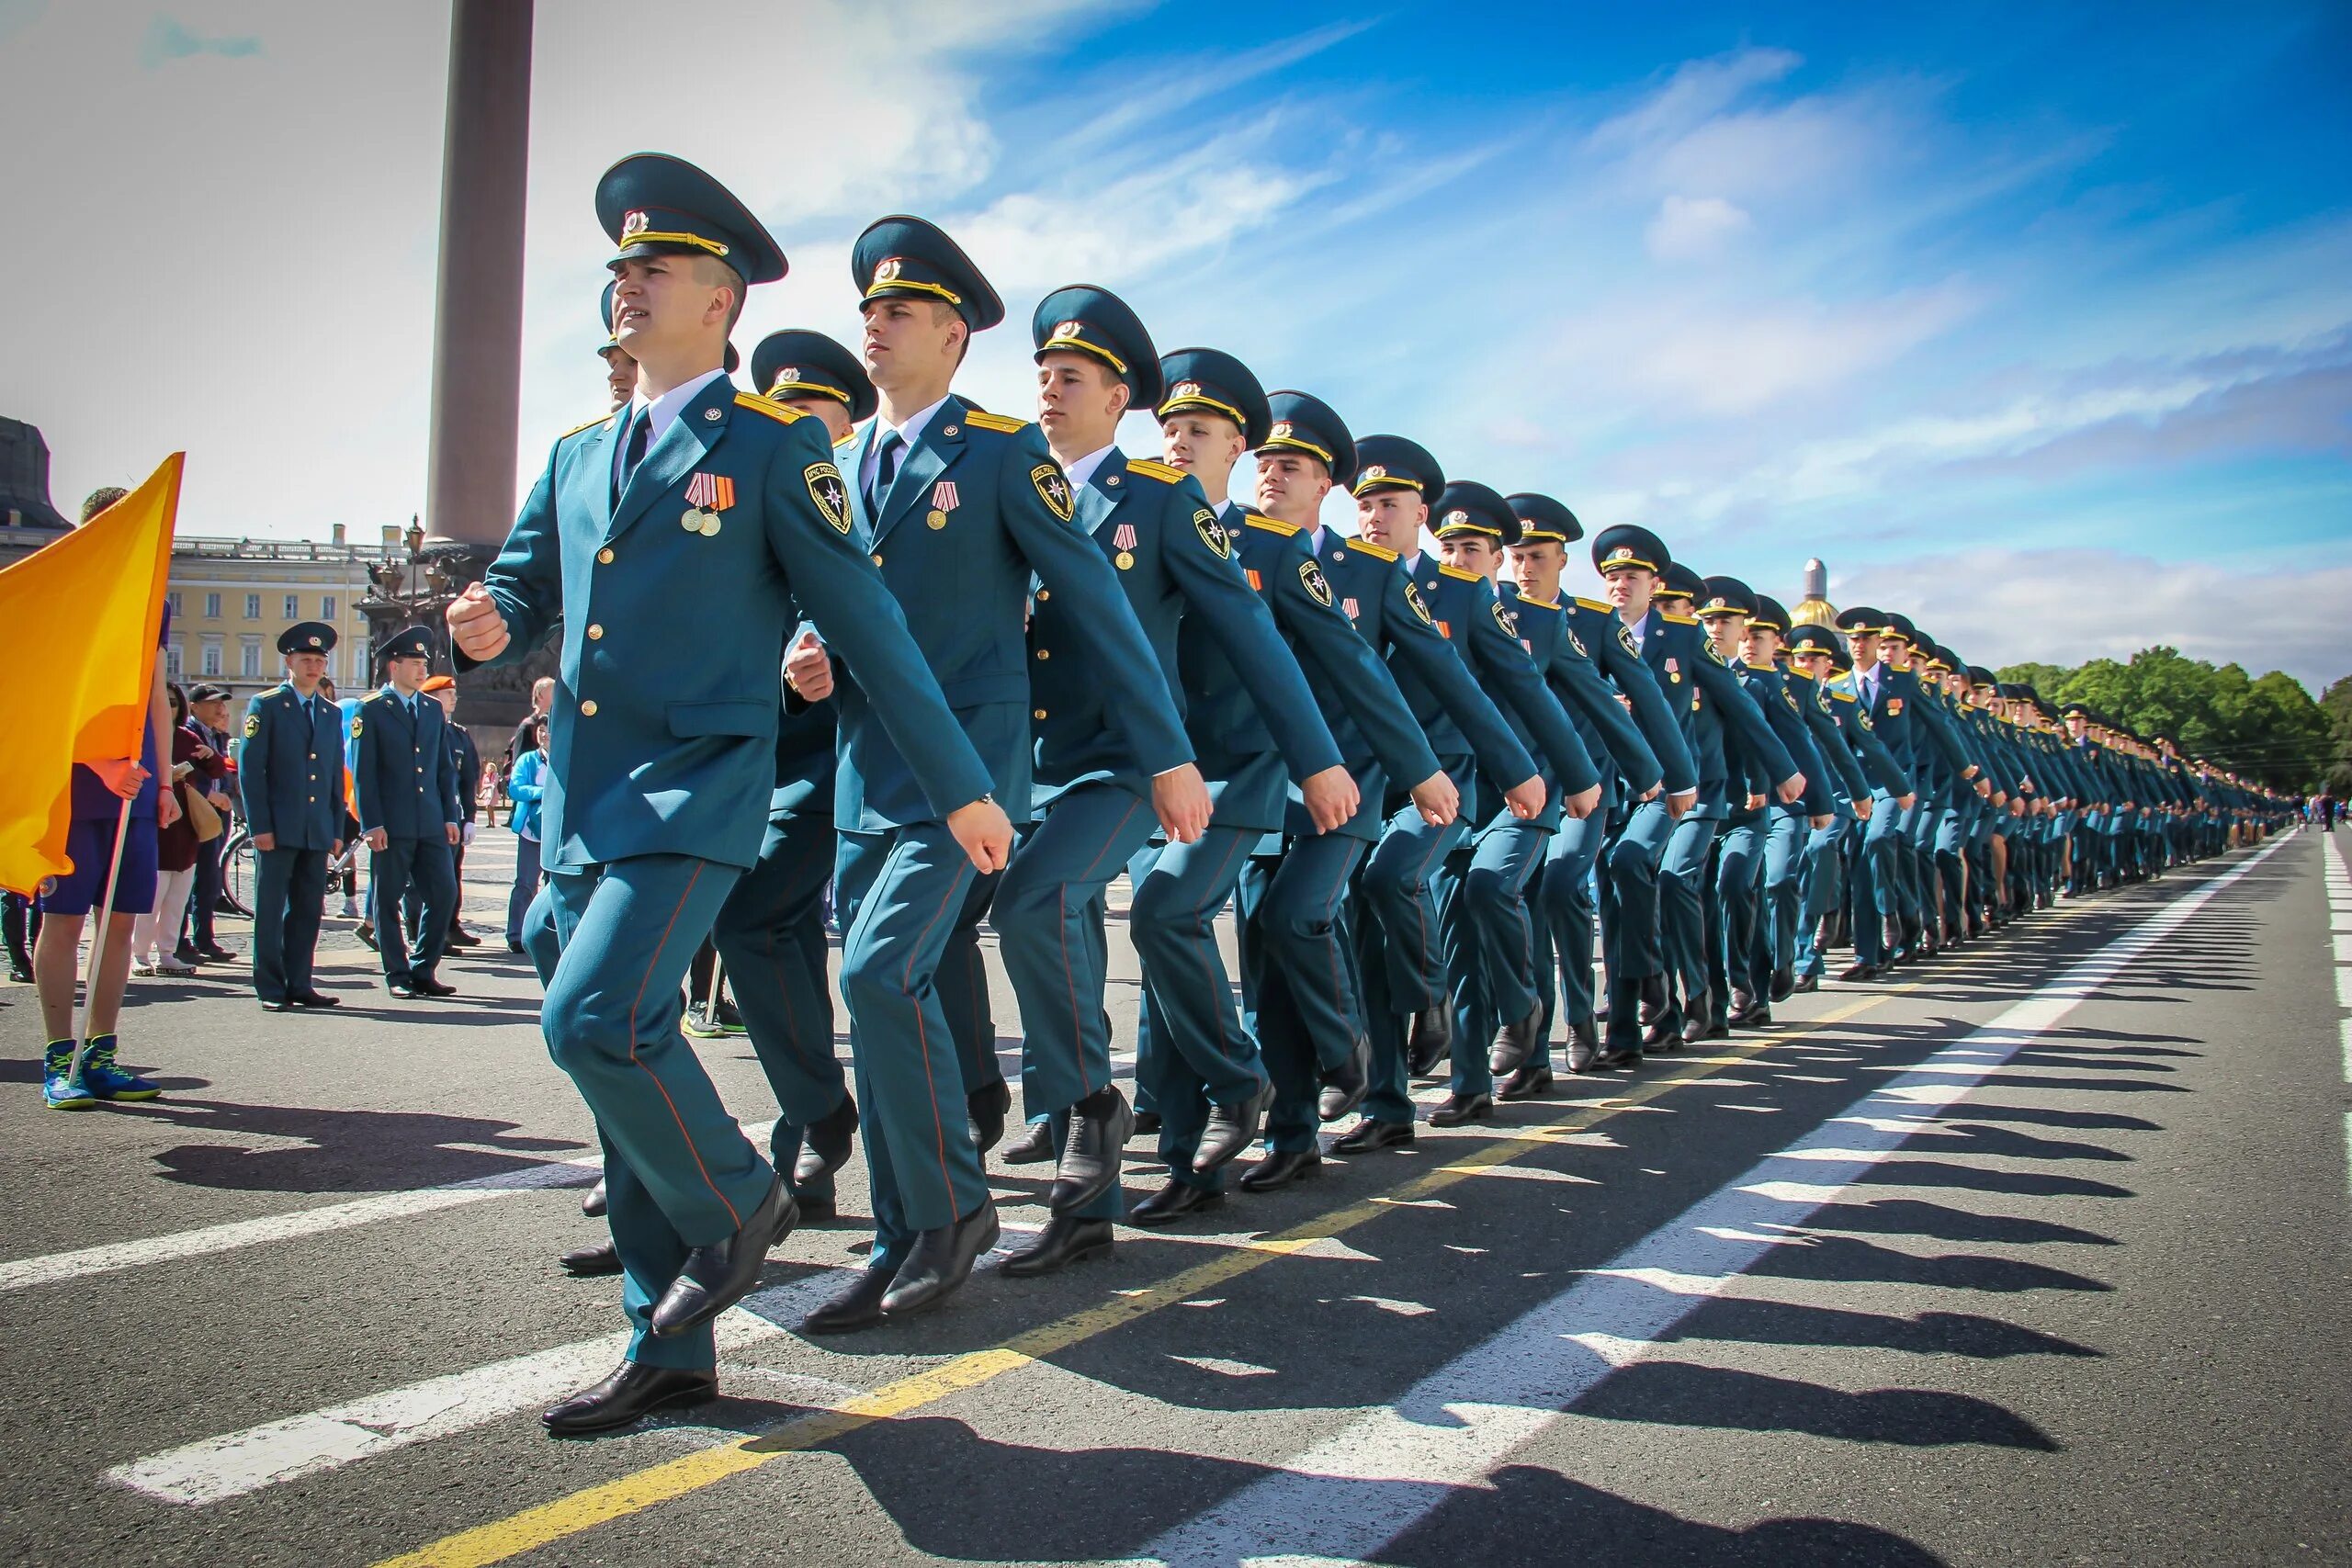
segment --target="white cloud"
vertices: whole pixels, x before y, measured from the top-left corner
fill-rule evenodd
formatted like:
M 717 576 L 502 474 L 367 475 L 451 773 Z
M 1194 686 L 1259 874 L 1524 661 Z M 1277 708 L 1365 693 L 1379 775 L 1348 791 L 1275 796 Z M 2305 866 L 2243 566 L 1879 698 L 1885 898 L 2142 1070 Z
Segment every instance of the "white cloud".
M 1670 194 L 1665 197 L 1645 232 L 1645 246 L 1652 258 L 1670 262 L 1711 259 L 1721 254 L 1733 240 L 1754 227 L 1747 211 L 1718 197 L 1691 197 Z

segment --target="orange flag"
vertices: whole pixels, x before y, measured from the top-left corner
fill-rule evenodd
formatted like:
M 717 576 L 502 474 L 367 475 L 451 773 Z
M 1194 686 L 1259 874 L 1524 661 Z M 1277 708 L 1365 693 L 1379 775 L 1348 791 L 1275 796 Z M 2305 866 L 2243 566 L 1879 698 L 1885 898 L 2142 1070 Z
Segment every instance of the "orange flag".
M 0 572 L 0 667 L 17 673 L 0 685 L 0 734 L 8 737 L 9 766 L 0 770 L 0 887 L 30 895 L 43 879 L 72 869 L 64 852 L 71 815 L 72 764 L 141 758 L 184 458 L 174 453 L 144 484 L 76 530 Z

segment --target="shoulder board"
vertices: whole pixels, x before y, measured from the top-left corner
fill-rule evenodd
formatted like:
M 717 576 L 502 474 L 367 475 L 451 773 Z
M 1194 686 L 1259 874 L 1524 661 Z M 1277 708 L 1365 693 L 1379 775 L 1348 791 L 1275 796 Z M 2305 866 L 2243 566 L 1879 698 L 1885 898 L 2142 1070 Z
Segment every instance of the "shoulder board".
M 379 689 L 361 700 L 363 705 L 379 703 L 390 700 L 390 693 Z
M 1849 704 L 1856 703 L 1858 699 L 1853 693 L 1838 687 L 1825 688 L 1833 699 Z
M 968 426 L 1005 434 L 1017 433 L 1030 422 L 988 412 L 976 409 L 967 409 L 964 421 Z
M 1699 623 L 1696 617 L 1674 615 L 1661 611 L 1658 613 L 1661 620 L 1669 624 L 1696 626 Z
M 575 426 L 565 432 L 556 439 L 560 441 L 605 423 L 614 416 L 609 412 Z
M 1464 570 L 1449 565 L 1441 565 L 1440 570 L 1442 575 L 1461 581 L 1475 582 L 1483 581 L 1480 574 Z
M 1594 601 L 1577 595 L 1574 601 L 1577 605 L 1587 610 L 1602 614 L 1613 614 L 1615 608 L 1607 603 Z
M 1179 483 L 1185 476 L 1182 470 L 1159 461 L 1146 459 L 1129 459 L 1126 469 L 1131 473 L 1156 479 L 1170 484 Z
M 1521 606 L 1530 606 L 1557 613 L 1562 607 L 1557 600 L 1543 600 L 1522 593 L 1516 596 L 1516 605 Z
M 1369 555 L 1380 559 L 1393 563 L 1399 559 L 1398 552 L 1357 538 L 1348 538 L 1345 543 L 1348 549 Z
M 835 439 L 832 444 L 835 448 L 839 449 L 849 446 L 857 439 L 857 432 L 854 427 Z
M 255 694 L 254 702 L 265 701 L 287 693 L 291 689 L 287 682 L 281 682 Z
M 1303 531 L 1300 525 L 1294 525 L 1266 516 L 1252 513 L 1245 514 L 1245 525 L 1276 534 L 1282 536 L 1293 536 Z
M 782 423 L 788 424 L 807 416 L 797 411 L 774 402 L 764 398 L 738 391 L 733 400 L 735 406 L 759 412 Z

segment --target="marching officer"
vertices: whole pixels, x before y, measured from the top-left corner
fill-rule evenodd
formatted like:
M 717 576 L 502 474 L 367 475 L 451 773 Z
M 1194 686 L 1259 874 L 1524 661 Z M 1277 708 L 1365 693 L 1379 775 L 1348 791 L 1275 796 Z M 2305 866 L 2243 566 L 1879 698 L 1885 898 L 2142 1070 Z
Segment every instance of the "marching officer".
M 560 630 L 542 838 L 548 876 L 530 920 L 534 961 L 549 978 L 541 1021 L 553 1059 L 571 1076 L 596 1118 L 631 1336 L 623 1365 L 541 1417 L 552 1436 L 614 1430 L 660 1407 L 711 1398 L 716 1390 L 713 1319 L 754 1285 L 769 1248 L 797 1218 L 787 1190 L 726 1109 L 680 1032 L 680 983 L 699 942 L 765 836 L 775 765 L 778 668 L 803 611 L 854 672 L 906 762 L 907 788 L 944 818 L 943 846 L 974 864 L 1001 865 L 1011 827 L 988 796 L 989 775 L 950 713 L 860 540 L 822 423 L 735 389 L 723 373 L 726 334 L 750 285 L 781 277 L 786 260 L 761 223 L 715 179 L 681 159 L 639 153 L 608 169 L 596 192 L 597 217 L 615 244 L 616 334 L 639 367 L 629 405 L 558 439 L 498 561 L 447 612 L 462 662 L 516 661 Z
M 353 716 L 355 812 L 370 852 L 370 888 L 378 920 L 377 936 L 389 993 L 397 998 L 453 996 L 457 988 L 441 982 L 434 973 L 446 945 L 458 897 L 453 852 L 461 838 L 458 790 L 445 715 L 438 701 L 420 690 L 431 665 L 432 637 L 427 627 L 416 626 L 394 635 L 381 648 L 389 682 L 361 703 Z M 402 908 L 413 883 L 421 903 L 414 953 L 408 952 Z
M 320 992 L 312 983 L 312 967 L 326 888 L 326 863 L 341 852 L 343 757 L 340 711 L 319 689 L 338 635 L 331 625 L 304 621 L 288 627 L 277 641 L 288 671 L 287 681 L 255 695 L 247 705 L 238 758 L 238 786 L 258 863 L 254 909 L 254 984 L 262 1009 L 271 1012 L 338 1006 L 341 998 Z

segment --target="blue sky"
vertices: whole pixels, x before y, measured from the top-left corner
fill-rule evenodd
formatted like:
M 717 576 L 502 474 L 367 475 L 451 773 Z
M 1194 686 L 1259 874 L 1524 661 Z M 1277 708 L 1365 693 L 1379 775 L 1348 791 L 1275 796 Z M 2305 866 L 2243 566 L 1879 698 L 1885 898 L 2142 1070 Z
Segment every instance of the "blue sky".
M 2352 13 L 2327 6 L 1898 7 L 1293 6 L 1249 12 L 1140 4 L 714 4 L 695 7 L 694 36 L 730 39 L 722 52 L 650 46 L 628 9 L 580 2 L 539 6 L 525 363 L 524 478 L 551 434 L 599 409 L 591 341 L 603 250 L 587 196 L 612 157 L 651 145 L 701 161 L 754 202 L 794 259 L 789 279 L 753 294 L 740 343 L 786 323 L 854 332 L 847 244 L 873 215 L 911 209 L 945 222 L 992 274 L 1015 318 L 976 347 L 967 387 L 993 408 L 1027 410 L 1027 308 L 1059 283 L 1104 283 L 1135 303 L 1165 347 L 1211 343 L 1330 400 L 1358 430 L 1412 434 L 1459 474 L 1560 495 L 1591 525 L 1643 521 L 1693 563 L 1790 595 L 1807 554 L 1830 561 L 1835 598 L 1905 609 L 1973 659 L 2078 658 L 2163 641 L 2320 683 L 2352 668 L 2333 607 L 2352 598 Z M 285 536 L 403 522 L 422 503 L 445 16 L 435 10 L 228 1 L 132 11 L 0 0 L 0 126 L 42 152 L 28 200 L 81 232 L 103 225 L 120 287 L 105 319 L 42 321 L 6 412 L 44 425 L 64 499 L 187 446 L 190 531 Z M 262 216 L 279 239 L 259 268 L 216 266 L 203 234 Z M 628 102 L 698 103 L 639 125 Z

